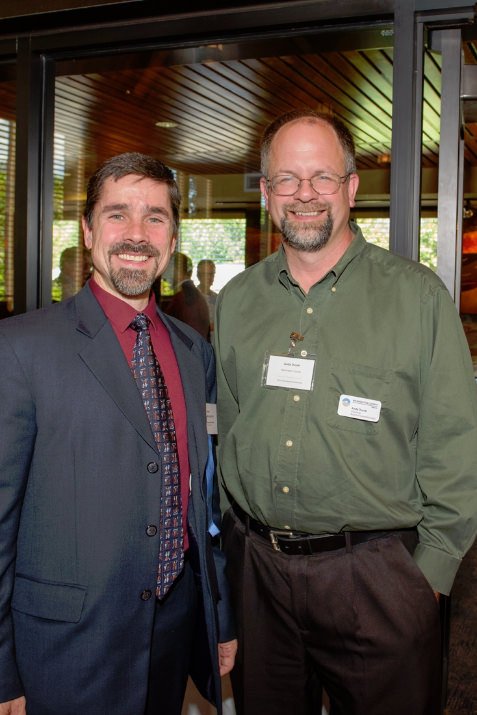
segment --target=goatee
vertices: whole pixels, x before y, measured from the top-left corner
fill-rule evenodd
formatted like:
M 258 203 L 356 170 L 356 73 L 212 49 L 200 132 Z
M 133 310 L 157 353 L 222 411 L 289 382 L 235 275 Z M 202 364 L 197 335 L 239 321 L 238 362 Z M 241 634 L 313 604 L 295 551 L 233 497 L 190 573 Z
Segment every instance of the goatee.
M 155 280 L 157 271 L 158 263 L 157 258 L 154 263 L 154 268 L 149 272 L 145 270 L 121 268 L 116 271 L 110 270 L 110 275 L 111 281 L 115 288 L 124 296 L 135 296 L 144 294 L 150 290 Z
M 130 269 L 123 267 L 115 270 L 110 266 L 110 278 L 112 283 L 118 292 L 125 296 L 135 296 L 144 294 L 150 290 L 155 280 L 157 274 L 160 254 L 157 248 L 149 244 L 132 244 L 128 242 L 122 242 L 116 244 L 109 249 L 109 256 L 123 254 L 147 255 L 149 257 L 154 257 L 153 267 L 148 270 L 139 267 Z
M 314 252 L 318 251 L 326 245 L 333 231 L 333 219 L 328 208 L 326 218 L 324 222 L 313 222 L 305 224 L 300 224 L 290 221 L 285 215 L 281 221 L 280 228 L 283 240 L 288 245 L 301 251 L 310 252 Z

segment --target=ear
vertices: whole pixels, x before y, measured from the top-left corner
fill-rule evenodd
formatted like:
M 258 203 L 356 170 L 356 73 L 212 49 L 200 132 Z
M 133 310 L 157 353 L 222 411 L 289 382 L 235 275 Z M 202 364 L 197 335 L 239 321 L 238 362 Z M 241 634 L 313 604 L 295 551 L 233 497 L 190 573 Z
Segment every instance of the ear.
M 82 219 L 82 226 L 84 239 L 84 243 L 86 247 L 86 248 L 91 249 L 92 247 L 92 231 L 88 226 L 86 221 L 84 217 Z
M 358 190 L 359 184 L 359 176 L 356 174 L 350 174 L 348 181 L 348 186 L 349 206 L 352 207 L 355 205 L 355 197 Z
M 269 195 L 268 190 L 267 181 L 265 177 L 261 177 L 260 182 L 260 188 L 263 198 L 264 196 L 266 210 L 268 210 L 269 206 Z
M 176 245 L 177 241 L 177 235 L 173 235 L 171 239 L 171 243 L 170 248 L 171 248 L 171 252 L 172 254 L 175 250 Z

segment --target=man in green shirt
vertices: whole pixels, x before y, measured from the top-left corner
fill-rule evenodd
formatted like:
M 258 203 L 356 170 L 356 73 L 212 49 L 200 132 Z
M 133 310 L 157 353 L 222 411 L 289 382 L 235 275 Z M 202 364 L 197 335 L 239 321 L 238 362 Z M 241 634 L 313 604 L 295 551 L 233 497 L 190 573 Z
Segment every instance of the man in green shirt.
M 232 678 L 238 715 L 319 715 L 319 686 L 325 686 L 335 715 L 438 715 L 440 697 L 439 594 L 449 594 L 456 571 L 475 536 L 477 481 L 477 425 L 476 388 L 468 349 L 457 311 L 443 283 L 425 267 L 367 243 L 349 215 L 358 188 L 353 141 L 347 129 L 333 117 L 304 110 L 280 117 L 265 132 L 262 147 L 262 192 L 272 219 L 281 232 L 283 242 L 278 252 L 233 279 L 219 295 L 216 316 L 216 345 L 218 369 L 219 472 L 225 501 L 232 507 L 225 515 L 223 533 L 239 631 L 240 653 Z

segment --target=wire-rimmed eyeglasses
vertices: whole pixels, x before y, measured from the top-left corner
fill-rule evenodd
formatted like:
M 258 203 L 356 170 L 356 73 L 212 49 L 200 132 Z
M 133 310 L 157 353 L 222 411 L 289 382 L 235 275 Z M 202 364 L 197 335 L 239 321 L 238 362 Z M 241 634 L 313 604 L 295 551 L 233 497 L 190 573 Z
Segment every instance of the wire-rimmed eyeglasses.
M 349 173 L 343 176 L 331 173 L 321 173 L 315 175 L 309 179 L 301 179 L 294 175 L 283 174 L 279 174 L 267 180 L 267 184 L 270 189 L 275 195 L 286 196 L 290 196 L 296 193 L 300 188 L 303 181 L 308 181 L 315 192 L 320 195 L 331 195 L 337 193 L 340 187 L 349 177 Z

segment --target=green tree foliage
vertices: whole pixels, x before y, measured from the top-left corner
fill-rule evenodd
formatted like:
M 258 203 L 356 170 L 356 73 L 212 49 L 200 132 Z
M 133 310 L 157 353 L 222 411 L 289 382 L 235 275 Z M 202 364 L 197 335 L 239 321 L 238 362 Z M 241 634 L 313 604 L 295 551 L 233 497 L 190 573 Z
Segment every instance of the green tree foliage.
M 218 263 L 243 263 L 245 256 L 245 246 L 246 220 L 241 218 L 233 219 L 182 219 L 180 226 L 180 250 L 191 258 L 194 265 L 206 258 Z
M 0 174 L 0 300 L 2 301 L 6 300 L 5 287 L 5 244 L 6 238 L 5 234 L 6 214 L 6 174 L 3 170 Z
M 427 266 L 435 272 L 437 269 L 437 218 L 422 218 L 420 226 L 420 262 Z M 388 218 L 361 218 L 356 221 L 361 228 L 364 236 L 368 242 L 373 243 L 387 249 L 389 248 L 389 227 L 390 223 Z

